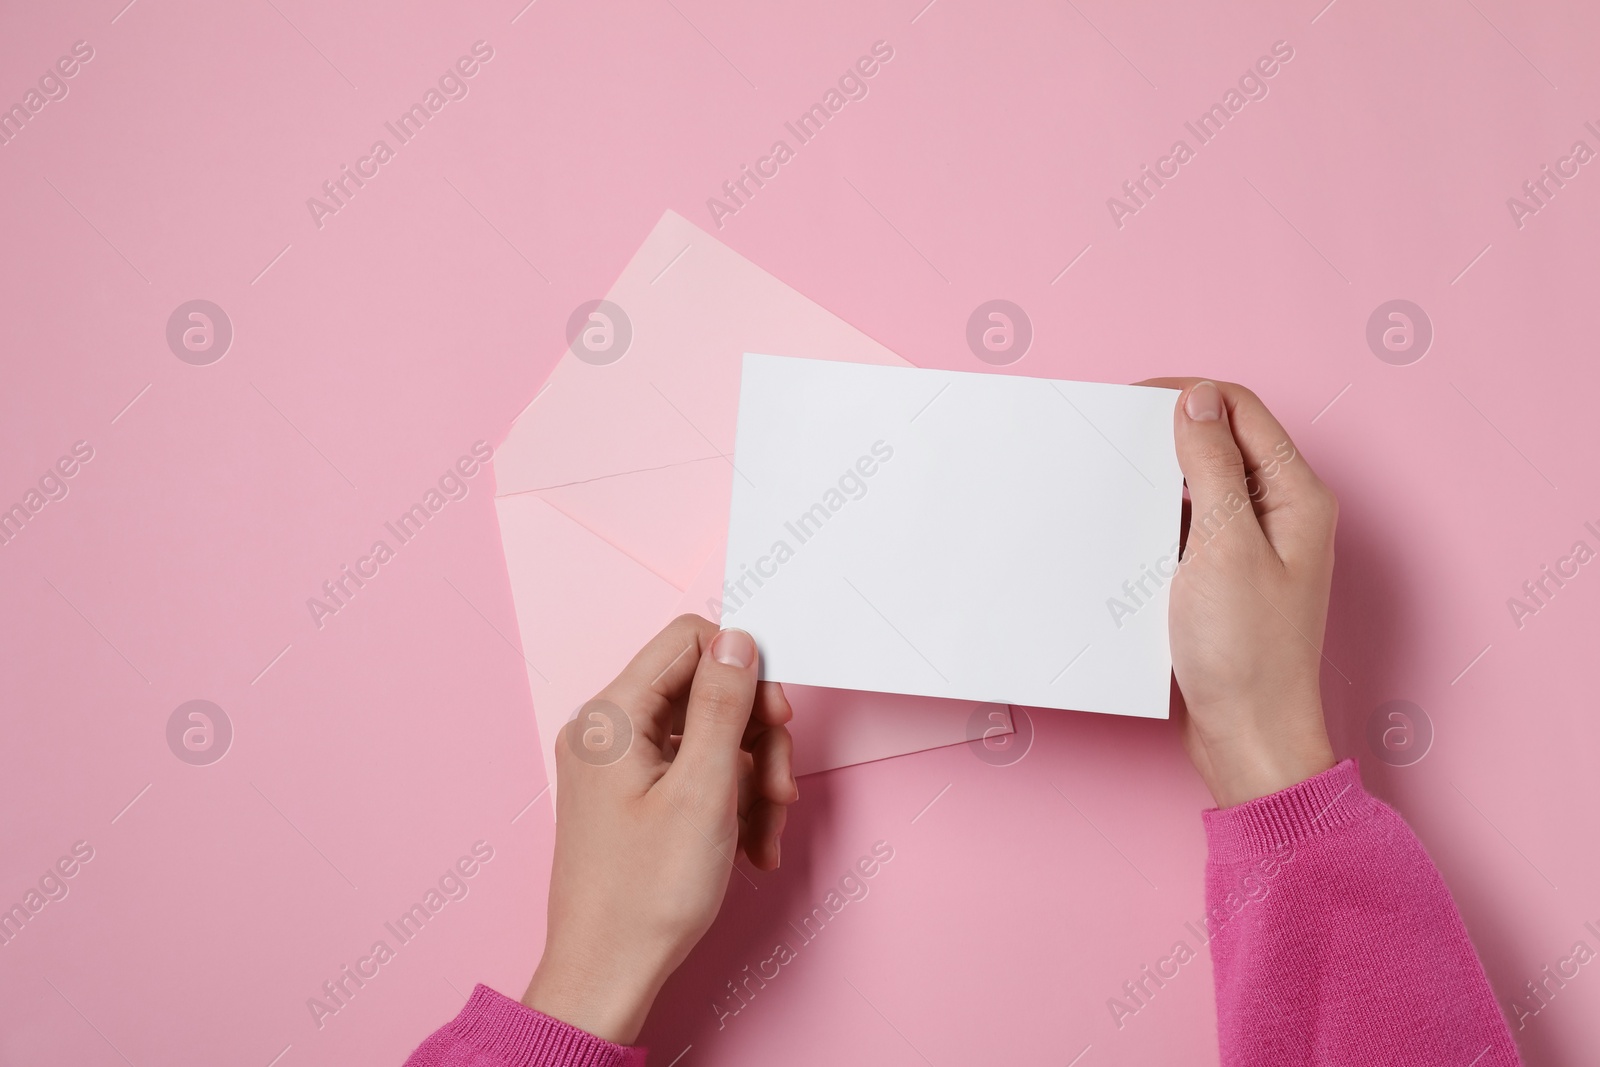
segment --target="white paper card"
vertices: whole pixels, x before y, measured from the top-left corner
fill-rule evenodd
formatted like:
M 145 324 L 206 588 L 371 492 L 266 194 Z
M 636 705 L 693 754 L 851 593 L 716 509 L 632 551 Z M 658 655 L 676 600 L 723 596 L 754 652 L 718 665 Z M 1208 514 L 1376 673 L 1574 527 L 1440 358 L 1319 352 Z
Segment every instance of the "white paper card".
M 782 682 L 1161 718 L 1168 715 L 1171 665 L 1167 631 L 1168 584 L 1176 569 L 1183 482 L 1172 439 L 1175 390 L 745 354 L 741 380 L 722 624 L 748 630 L 760 646 L 763 677 Z

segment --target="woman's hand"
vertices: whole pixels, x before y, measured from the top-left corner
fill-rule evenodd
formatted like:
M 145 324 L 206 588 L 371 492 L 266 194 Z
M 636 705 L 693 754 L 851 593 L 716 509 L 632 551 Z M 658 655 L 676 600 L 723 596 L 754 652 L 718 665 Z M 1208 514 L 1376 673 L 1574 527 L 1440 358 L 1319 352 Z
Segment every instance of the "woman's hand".
M 1220 806 L 1231 806 L 1281 790 L 1332 767 L 1335 761 L 1325 728 L 1318 680 L 1332 569 L 1337 502 L 1257 396 L 1239 385 L 1187 378 L 1149 380 L 1139 384 L 1181 389 L 1174 416 L 1177 453 L 1191 500 L 1191 519 L 1181 563 L 1170 590 L 1169 625 L 1174 671 L 1187 710 L 1184 746 Z
M 791 766 L 790 707 L 777 683 L 757 682 L 757 651 L 749 635 L 688 614 L 671 622 L 557 736 L 557 828 L 544 953 L 522 1003 L 619 1045 L 633 1043 L 661 986 L 710 926 L 722 903 L 736 856 L 741 850 L 760 870 L 776 869 L 787 808 L 798 796 Z

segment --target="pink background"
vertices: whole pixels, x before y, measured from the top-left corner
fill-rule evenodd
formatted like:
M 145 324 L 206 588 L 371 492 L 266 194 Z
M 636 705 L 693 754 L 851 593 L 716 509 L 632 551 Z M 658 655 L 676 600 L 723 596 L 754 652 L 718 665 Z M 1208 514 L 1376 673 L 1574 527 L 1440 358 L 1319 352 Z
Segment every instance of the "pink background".
M 1 508 L 11 506 L 80 439 L 95 455 L 0 553 L 5 729 L 0 754 L 0 904 L 18 901 L 77 840 L 95 855 L 0 953 L 0 1061 L 9 1064 L 394 1064 L 479 981 L 517 995 L 538 956 L 551 829 L 523 662 L 498 634 L 516 631 L 486 473 L 319 631 L 304 605 L 478 439 L 496 444 L 556 363 L 568 313 L 605 291 L 664 209 L 671 208 L 919 366 L 983 370 L 963 339 L 971 309 L 999 296 L 1027 310 L 1036 339 L 1012 372 L 1107 381 L 1194 372 L 1248 382 L 1272 405 L 1344 504 L 1324 686 L 1337 745 L 1413 823 L 1453 888 L 1504 1004 L 1600 921 L 1592 683 L 1600 570 L 1590 564 L 1519 630 L 1505 602 L 1600 522 L 1592 316 L 1600 177 L 1591 163 L 1519 229 L 1505 201 L 1600 123 L 1599 16 L 1576 5 L 1429 0 L 1399 10 L 1362 0 L 1207 5 L 897 3 L 715 6 L 700 0 L 430 4 L 74 0 L 0 14 L 0 104 L 10 105 L 80 39 L 95 55 L 0 153 Z M 1119 1031 L 1105 1003 L 1201 915 L 1202 791 L 1168 723 L 1037 712 L 1032 751 L 999 768 L 959 746 L 807 778 L 777 875 L 734 878 L 723 920 L 666 993 L 647 1034 L 659 1065 L 727 1063 L 1215 1062 L 1209 964 L 1202 955 Z M 880 839 L 896 853 L 857 901 L 720 1032 L 710 1001 Z M 479 839 L 495 850 L 470 887 L 319 1030 L 307 1002 Z M 304 204 L 479 39 L 495 52 L 453 102 L 319 230 Z M 895 58 L 720 231 L 704 203 L 880 39 Z M 1121 230 L 1105 203 L 1281 39 L 1295 58 Z M 1600 1038 L 1600 975 L 1588 968 L 1517 1036 L 1530 1064 L 1584 1063 Z M 1379 361 L 1364 340 L 1368 315 L 1395 297 L 1421 304 L 1436 330 L 1427 356 L 1405 367 Z M 1366 747 L 1367 718 L 1391 698 L 1419 704 L 1437 735 L 1420 763 L 1391 768 Z M 204 768 L 179 761 L 165 740 L 169 715 L 191 698 L 218 703 L 235 729 L 226 758 Z M 192 367 L 167 348 L 168 315 L 196 297 L 225 308 L 237 335 L 219 363 Z

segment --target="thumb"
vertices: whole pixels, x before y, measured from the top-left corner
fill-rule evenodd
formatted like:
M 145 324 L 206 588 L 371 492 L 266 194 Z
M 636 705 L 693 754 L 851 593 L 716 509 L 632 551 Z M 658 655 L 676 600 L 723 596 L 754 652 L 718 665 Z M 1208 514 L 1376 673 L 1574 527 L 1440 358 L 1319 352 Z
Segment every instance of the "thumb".
M 1221 390 L 1212 381 L 1204 380 L 1192 384 L 1180 397 L 1175 412 L 1175 439 L 1177 456 L 1187 484 L 1191 501 L 1191 518 L 1186 555 L 1215 537 L 1223 528 L 1239 518 L 1259 537 L 1260 530 L 1251 505 L 1244 461 L 1231 429 L 1229 413 Z
M 702 781 L 732 780 L 737 772 L 742 740 L 749 720 L 757 690 L 758 656 L 754 640 L 743 630 L 726 629 L 719 632 L 708 645 L 697 666 L 688 699 L 681 744 L 673 768 Z

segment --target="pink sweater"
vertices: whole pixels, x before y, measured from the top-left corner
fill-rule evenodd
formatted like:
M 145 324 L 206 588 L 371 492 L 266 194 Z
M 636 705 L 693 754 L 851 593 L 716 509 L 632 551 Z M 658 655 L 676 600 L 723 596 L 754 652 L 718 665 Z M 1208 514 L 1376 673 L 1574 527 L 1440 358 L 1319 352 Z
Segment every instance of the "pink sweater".
M 1354 761 L 1346 761 L 1313 779 L 1238 807 L 1206 812 L 1208 933 L 1214 966 L 1221 1060 L 1225 1067 L 1280 1067 L 1298 1065 L 1508 1067 L 1521 1061 L 1448 890 L 1417 839 L 1396 812 L 1364 791 Z M 530 1009 L 480 984 L 458 1016 L 425 1040 L 406 1062 L 409 1067 L 644 1067 L 645 1049 L 620 1047 Z

